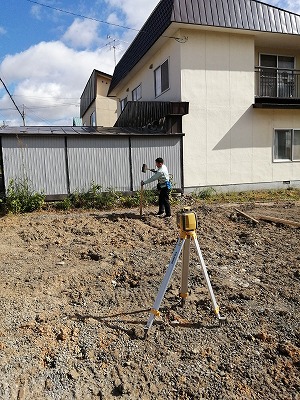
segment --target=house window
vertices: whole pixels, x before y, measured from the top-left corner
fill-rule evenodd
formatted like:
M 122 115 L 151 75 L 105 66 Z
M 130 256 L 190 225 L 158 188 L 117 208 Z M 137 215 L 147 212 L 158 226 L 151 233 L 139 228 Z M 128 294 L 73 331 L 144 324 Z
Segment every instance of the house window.
M 127 97 L 126 97 L 121 100 L 120 101 L 120 106 L 121 112 L 123 111 L 127 103 Z
M 154 72 L 155 93 L 155 97 L 159 96 L 161 94 L 168 89 L 169 89 L 169 61 L 167 60 L 157 68 Z
M 287 98 L 293 97 L 295 94 L 295 81 L 294 68 L 295 64 L 294 57 L 288 56 L 270 55 L 264 54 L 260 54 L 260 96 Z
M 142 88 L 141 84 L 135 88 L 132 92 L 132 101 L 139 101 L 137 100 L 141 99 L 142 95 Z
M 274 148 L 274 161 L 300 161 L 300 130 L 286 129 L 279 129 L 275 131 Z
M 96 126 L 96 113 L 95 111 L 91 114 L 90 119 L 90 126 Z

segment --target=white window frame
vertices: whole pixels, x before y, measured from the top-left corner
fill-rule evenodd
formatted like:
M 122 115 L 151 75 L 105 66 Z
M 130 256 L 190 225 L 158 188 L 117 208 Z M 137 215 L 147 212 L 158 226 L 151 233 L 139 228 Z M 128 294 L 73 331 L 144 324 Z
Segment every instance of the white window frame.
M 132 101 L 137 101 L 141 99 L 142 97 L 142 84 L 140 83 L 137 87 L 132 90 Z
M 155 97 L 157 97 L 164 93 L 168 90 L 170 89 L 170 83 L 169 62 L 169 58 L 168 58 L 160 65 L 154 71 L 154 87 Z M 163 74 L 165 66 L 167 66 L 167 81 L 165 84 L 163 81 Z
M 298 159 L 295 154 L 296 153 L 295 148 L 296 146 L 300 146 L 300 129 L 296 129 L 288 128 L 287 129 L 281 128 L 277 128 L 279 129 L 274 129 L 273 151 L 273 162 L 300 162 L 300 154 Z M 277 136 L 279 132 L 283 132 L 290 133 L 290 137 L 289 139 L 290 143 L 290 147 L 289 154 L 287 158 L 278 158 L 277 156 L 278 150 L 277 145 L 278 147 L 278 136 Z M 297 139 L 297 144 L 296 142 Z M 299 140 L 299 145 L 298 143 Z

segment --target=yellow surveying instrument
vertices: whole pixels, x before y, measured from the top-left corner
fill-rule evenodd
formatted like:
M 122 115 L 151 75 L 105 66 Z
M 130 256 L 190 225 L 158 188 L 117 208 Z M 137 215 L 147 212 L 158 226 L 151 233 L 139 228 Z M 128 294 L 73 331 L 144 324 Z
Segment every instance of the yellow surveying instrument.
M 225 320 L 225 317 L 221 317 L 219 311 L 219 307 L 216 301 L 202 254 L 195 231 L 197 228 L 197 221 L 195 212 L 191 211 L 189 207 L 185 207 L 177 215 L 177 225 L 180 230 L 180 234 L 175 248 L 171 257 L 171 259 L 160 287 L 148 320 L 144 328 L 146 336 L 153 323 L 155 317 L 160 315 L 159 309 L 164 296 L 182 250 L 183 250 L 182 265 L 182 274 L 180 295 L 182 304 L 183 306 L 188 295 L 188 281 L 189 271 L 190 249 L 191 240 L 194 240 L 195 245 L 200 261 L 202 267 L 202 271 L 207 285 L 212 302 L 215 314 L 220 322 Z

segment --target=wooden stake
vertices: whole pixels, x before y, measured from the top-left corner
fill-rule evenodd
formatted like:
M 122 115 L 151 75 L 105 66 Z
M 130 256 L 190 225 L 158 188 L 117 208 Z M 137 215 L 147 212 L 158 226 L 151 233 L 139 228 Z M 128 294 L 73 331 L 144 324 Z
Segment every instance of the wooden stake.
M 145 186 L 141 185 L 140 196 L 140 217 L 142 216 L 143 212 L 142 207 L 143 209 L 143 195 L 144 187 Z
M 278 223 L 281 224 L 294 226 L 300 228 L 300 222 L 292 221 L 279 218 L 277 218 L 269 216 L 257 216 L 258 219 L 270 222 Z
M 258 224 L 259 222 L 258 220 L 247 214 L 241 211 L 236 208 L 233 209 L 239 214 L 252 221 Z

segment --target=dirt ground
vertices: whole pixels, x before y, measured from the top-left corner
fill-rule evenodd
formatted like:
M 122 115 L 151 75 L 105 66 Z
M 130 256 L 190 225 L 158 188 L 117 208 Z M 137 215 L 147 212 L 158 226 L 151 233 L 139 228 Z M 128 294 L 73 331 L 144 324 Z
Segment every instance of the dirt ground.
M 226 317 L 226 324 L 219 324 L 215 315 L 193 242 L 191 246 L 189 296 L 183 308 L 178 297 L 182 270 L 180 257 L 161 306 L 161 316 L 156 318 L 145 340 L 144 327 L 179 236 L 175 215 L 180 206 L 173 207 L 173 218 L 169 221 L 155 217 L 156 207 L 145 208 L 145 217 L 140 218 L 138 209 L 125 209 L 106 212 L 96 210 L 59 212 L 46 210 L 26 215 L 8 215 L 0 219 L 0 312 L 0 400 L 81 399 L 161 399 L 258 400 L 300 400 L 300 343 L 299 320 L 300 258 L 300 229 L 295 226 L 261 221 L 257 225 L 236 214 L 234 206 L 252 216 L 270 216 L 300 222 L 300 203 L 286 202 L 273 204 L 213 205 L 192 205 L 199 223 L 197 235 L 221 315 Z

